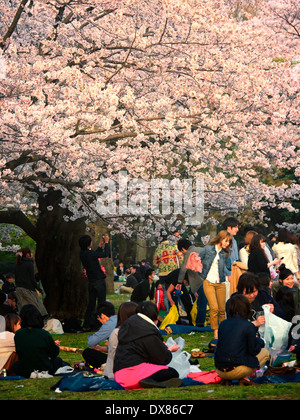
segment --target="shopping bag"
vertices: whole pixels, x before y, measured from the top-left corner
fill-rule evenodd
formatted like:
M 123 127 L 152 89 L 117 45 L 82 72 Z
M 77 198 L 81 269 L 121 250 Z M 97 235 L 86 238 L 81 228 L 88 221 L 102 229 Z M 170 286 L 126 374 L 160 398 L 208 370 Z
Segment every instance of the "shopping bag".
M 193 325 L 196 326 L 197 310 L 197 299 L 196 299 L 193 304 L 192 308 L 190 312 L 190 314 L 192 322 Z
M 163 320 L 159 328 L 162 330 L 164 330 L 168 324 L 176 324 L 179 318 L 179 314 L 176 305 L 173 305 L 170 310 L 169 312 Z
M 178 350 L 177 352 L 172 353 L 172 359 L 168 366 L 173 368 L 178 372 L 180 380 L 186 377 L 190 371 L 191 367 L 191 365 L 189 361 L 190 357 L 189 353 L 185 351 Z
M 166 342 L 167 347 L 170 347 L 176 344 L 179 346 L 179 350 L 182 351 L 185 347 L 185 340 L 181 337 L 176 338 L 175 340 L 171 337 L 169 337 Z
M 265 343 L 265 347 L 269 350 L 272 355 L 279 353 L 286 350 L 288 346 L 289 332 L 293 324 L 277 316 L 270 312 L 270 305 L 263 305 L 262 307 L 264 311 L 265 321 L 263 328 L 260 327 L 259 331 Z
M 189 360 L 191 356 L 188 352 L 182 350 L 185 348 L 185 340 L 181 337 L 176 338 L 175 340 L 171 337 L 169 337 L 165 344 L 169 347 L 175 345 L 173 344 L 177 344 L 179 347 L 177 351 L 172 353 L 172 359 L 168 366 L 173 368 L 178 372 L 180 380 L 181 379 L 182 379 L 187 376 L 187 375 L 190 371 L 191 366 Z

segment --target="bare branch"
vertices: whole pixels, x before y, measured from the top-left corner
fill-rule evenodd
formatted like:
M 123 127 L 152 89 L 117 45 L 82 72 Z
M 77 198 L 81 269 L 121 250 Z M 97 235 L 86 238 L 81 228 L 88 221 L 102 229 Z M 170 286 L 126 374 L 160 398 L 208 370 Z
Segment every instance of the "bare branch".
M 0 48 L 2 48 L 3 50 L 6 40 L 10 38 L 14 32 L 20 19 L 22 13 L 25 7 L 28 0 L 22 0 L 20 4 L 12 22 L 3 38 L 3 40 L 0 44 Z

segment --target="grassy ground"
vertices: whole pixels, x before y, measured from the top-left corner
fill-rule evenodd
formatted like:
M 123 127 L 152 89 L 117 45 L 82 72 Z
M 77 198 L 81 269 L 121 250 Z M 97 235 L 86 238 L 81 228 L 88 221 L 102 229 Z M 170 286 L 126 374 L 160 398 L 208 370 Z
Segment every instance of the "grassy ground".
M 106 391 L 74 392 L 64 391 L 61 393 L 56 393 L 49 388 L 60 380 L 59 376 L 47 379 L 34 379 L 10 381 L 0 381 L 0 400 L 102 400 L 105 407 L 110 405 L 114 401 L 128 401 L 128 404 L 140 401 L 172 401 L 172 404 L 179 404 L 185 401 L 192 401 L 194 405 L 200 400 L 299 400 L 300 392 L 300 384 L 271 384 L 248 387 L 237 386 L 227 387 L 220 385 L 203 385 L 178 388 L 172 388 L 164 390 L 153 389 L 133 391 Z M 207 348 L 208 344 L 213 337 L 213 334 L 208 332 L 201 333 L 198 332 L 191 335 L 183 335 L 186 343 L 186 350 L 189 351 L 193 348 Z M 85 348 L 87 341 L 87 333 L 81 333 L 79 334 L 73 334 L 53 335 L 54 339 L 60 339 L 61 345 L 80 348 Z M 80 354 L 65 352 L 61 352 L 60 356 L 72 366 L 76 363 L 83 360 Z M 214 369 L 214 359 L 206 357 L 199 359 L 201 370 L 206 371 Z M 128 296 L 122 295 L 110 294 L 107 299 L 111 301 L 118 307 L 122 301 L 128 300 Z

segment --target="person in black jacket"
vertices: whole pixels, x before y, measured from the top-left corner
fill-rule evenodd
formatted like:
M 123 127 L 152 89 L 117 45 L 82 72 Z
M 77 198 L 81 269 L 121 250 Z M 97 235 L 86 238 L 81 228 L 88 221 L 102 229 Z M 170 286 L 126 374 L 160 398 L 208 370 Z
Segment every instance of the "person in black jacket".
M 25 247 L 16 254 L 17 258 L 17 263 L 15 267 L 15 281 L 18 311 L 19 313 L 24 305 L 31 304 L 35 306 L 39 311 L 44 318 L 48 315 L 47 311 L 42 301 L 37 292 L 37 291 L 42 292 L 37 284 L 34 273 L 34 264 L 31 251 L 28 247 Z
M 270 305 L 270 312 L 279 317 L 284 319 L 284 313 L 279 305 L 269 293 L 265 290 L 261 289 L 261 285 L 258 276 L 250 272 L 245 272 L 240 276 L 237 287 L 237 292 L 232 294 L 230 298 L 226 303 L 226 312 L 228 317 L 229 306 L 232 298 L 237 294 L 241 294 L 246 296 L 250 304 L 251 310 L 249 320 L 253 323 L 255 327 L 259 327 L 265 323 L 265 319 L 263 314 L 263 310 L 262 306 L 266 304 Z
M 126 389 L 135 389 L 155 387 L 164 388 L 172 386 L 180 386 L 182 382 L 179 378 L 178 372 L 173 368 L 166 366 L 171 362 L 172 356 L 172 351 L 176 351 L 179 347 L 176 345 L 169 349 L 164 342 L 161 334 L 156 325 L 157 324 L 158 310 L 155 304 L 149 301 L 145 301 L 140 303 L 137 309 L 137 314 L 132 316 L 122 324 L 119 331 L 118 338 L 118 345 L 116 351 L 114 362 L 114 373 L 115 381 L 119 383 Z
M 99 246 L 94 252 L 92 249 L 92 238 L 88 235 L 83 235 L 79 240 L 80 249 L 79 256 L 84 268 L 86 271 L 86 275 L 88 279 L 88 290 L 89 298 L 83 325 L 83 331 L 90 331 L 93 324 L 92 315 L 97 305 L 106 301 L 106 285 L 105 280 L 106 276 L 101 268 L 99 260 L 101 258 L 110 257 L 110 252 L 109 237 L 107 233 L 106 235 L 100 239 Z M 104 244 L 104 249 L 101 248 Z
M 146 272 L 145 276 L 146 278 L 142 282 L 138 283 L 136 287 L 134 289 L 131 296 L 131 301 L 138 303 L 145 301 L 149 296 L 150 301 L 154 299 L 155 287 L 154 279 L 155 275 L 155 270 L 153 269 L 148 269 Z
M 1 289 L 4 293 L 8 294 L 12 292 L 15 292 L 16 288 L 14 283 L 15 279 L 13 274 L 12 273 L 8 273 L 5 277 L 5 280 L 2 286 L 2 289 Z
M 255 274 L 262 273 L 266 273 L 270 276 L 270 267 L 271 267 L 280 263 L 280 260 L 277 258 L 269 262 L 264 250 L 265 248 L 265 238 L 262 234 L 257 234 L 253 236 L 253 237 L 250 243 L 249 249 L 248 268 L 249 271 Z
M 252 323 L 248 321 L 250 315 L 251 309 L 250 303 L 246 296 L 239 294 L 235 294 L 230 300 L 228 311 L 228 318 L 220 323 L 218 334 L 218 340 L 215 352 L 215 363 L 216 371 L 221 378 L 225 381 L 234 380 L 239 380 L 239 384 L 250 385 L 252 384 L 248 377 L 257 369 L 265 364 L 268 360 L 270 356 L 268 351 L 264 348 L 264 341 L 256 336 L 256 329 Z

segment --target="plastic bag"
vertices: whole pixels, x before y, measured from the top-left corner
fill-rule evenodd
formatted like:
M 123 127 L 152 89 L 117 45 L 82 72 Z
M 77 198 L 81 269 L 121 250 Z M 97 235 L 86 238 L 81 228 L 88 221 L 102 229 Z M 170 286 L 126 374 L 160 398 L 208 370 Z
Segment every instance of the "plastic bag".
M 180 380 L 186 377 L 190 371 L 191 366 L 189 361 L 190 357 L 189 353 L 185 351 L 178 350 L 177 352 L 172 353 L 172 359 L 168 366 L 173 368 L 178 372 Z
M 44 327 L 45 330 L 53 334 L 64 334 L 64 331 L 61 322 L 57 319 L 52 318 L 48 320 L 47 321 Z
M 188 352 L 182 350 L 185 348 L 185 340 L 181 337 L 176 338 L 175 340 L 171 337 L 170 336 L 166 342 L 166 345 L 169 347 L 175 344 L 176 344 L 180 347 L 179 348 L 176 352 L 172 353 L 172 359 L 168 366 L 173 368 L 178 372 L 179 376 L 180 380 L 181 379 L 185 378 L 190 371 L 191 370 L 191 366 L 189 360 L 191 356 Z
M 262 307 L 264 311 L 265 320 L 265 324 L 259 328 L 259 332 L 265 343 L 265 347 L 269 350 L 272 355 L 283 351 L 287 349 L 288 345 L 289 336 L 289 332 L 293 324 L 277 316 L 270 312 L 270 305 L 263 305 Z
M 193 325 L 196 326 L 197 310 L 197 298 L 194 302 L 190 313 L 192 322 Z
M 181 337 L 176 338 L 175 340 L 171 337 L 169 337 L 166 342 L 166 345 L 169 347 L 174 346 L 172 345 L 177 344 L 179 346 L 179 350 L 177 351 L 182 351 L 185 347 L 185 340 Z
M 179 318 L 179 314 L 176 305 L 173 305 L 170 310 L 169 312 L 163 320 L 160 326 L 158 327 L 162 330 L 164 330 L 168 324 L 176 324 Z

